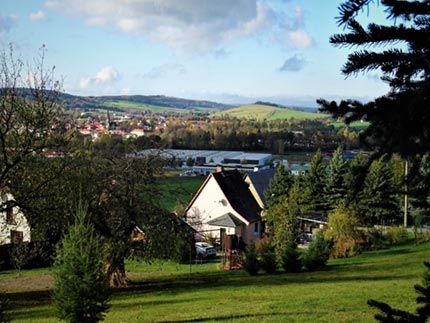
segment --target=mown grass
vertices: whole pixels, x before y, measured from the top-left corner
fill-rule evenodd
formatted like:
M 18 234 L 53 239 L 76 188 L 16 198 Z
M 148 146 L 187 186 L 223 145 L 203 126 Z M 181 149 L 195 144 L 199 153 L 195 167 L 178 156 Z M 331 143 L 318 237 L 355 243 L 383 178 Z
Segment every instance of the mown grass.
M 415 296 L 413 285 L 420 282 L 424 268 L 422 261 L 430 259 L 430 247 L 429 243 L 416 246 L 410 243 L 379 251 L 366 253 L 349 259 L 331 260 L 324 271 L 293 274 L 279 273 L 272 276 L 261 273 L 255 277 L 249 276 L 242 270 L 229 272 L 218 270 L 219 264 L 212 262 L 188 265 L 178 265 L 167 262 L 158 262 L 151 264 L 132 262 L 127 263 L 128 274 L 132 281 L 130 288 L 114 291 L 111 302 L 111 308 L 106 317 L 106 322 L 274 322 L 372 322 L 375 310 L 366 305 L 367 300 L 371 298 L 386 302 L 395 307 L 407 310 L 415 310 Z M 7 294 L 14 307 L 11 313 L 15 322 L 56 322 L 48 291 L 34 290 L 28 285 L 27 290 L 15 293 L 10 290 Z M 0 275 L 0 284 L 5 286 L 12 277 Z

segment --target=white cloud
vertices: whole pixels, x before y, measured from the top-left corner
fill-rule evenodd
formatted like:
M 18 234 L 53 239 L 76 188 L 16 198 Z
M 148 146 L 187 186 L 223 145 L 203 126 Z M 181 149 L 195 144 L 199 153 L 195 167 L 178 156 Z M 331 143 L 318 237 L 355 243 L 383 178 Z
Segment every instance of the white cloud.
M 94 77 L 90 77 L 82 78 L 79 83 L 80 88 L 82 89 L 86 89 L 90 87 L 90 86 L 94 86 L 113 83 L 119 80 L 120 78 L 120 74 L 117 70 L 112 67 L 108 66 L 105 66 L 107 67 L 103 67 L 100 71 L 98 71 Z
M 197 51 L 205 53 L 224 44 L 238 39 L 255 35 L 263 31 L 267 27 L 276 23 L 274 12 L 265 0 L 179 0 L 50 0 L 46 0 L 45 5 L 72 15 L 83 17 L 90 24 L 110 24 L 125 32 L 141 35 L 155 42 L 164 44 L 179 52 Z
M 295 5 L 292 9 L 290 13 L 284 13 L 280 14 L 279 20 L 283 22 L 280 25 L 280 29 L 279 33 L 277 37 L 279 41 L 285 46 L 289 47 L 293 47 L 303 49 L 312 47 L 314 45 L 314 41 L 308 32 L 304 29 L 305 23 L 305 14 L 299 6 Z
M 304 49 L 305 48 L 309 48 L 313 46 L 314 42 L 310 35 L 305 31 L 301 29 L 297 30 L 287 32 L 287 38 L 290 44 L 291 44 L 295 47 Z
M 39 11 L 31 13 L 29 17 L 31 21 L 36 21 L 45 19 L 46 15 L 45 14 L 42 10 L 39 10 Z

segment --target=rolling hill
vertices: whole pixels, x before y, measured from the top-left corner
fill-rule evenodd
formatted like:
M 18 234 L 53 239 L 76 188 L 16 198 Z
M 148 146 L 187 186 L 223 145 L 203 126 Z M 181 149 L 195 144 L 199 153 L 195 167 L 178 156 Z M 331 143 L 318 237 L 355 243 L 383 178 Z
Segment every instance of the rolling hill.
M 211 117 L 217 117 L 228 116 L 234 118 L 241 118 L 258 120 L 262 120 L 267 119 L 267 120 L 286 119 L 292 118 L 300 120 L 309 119 L 328 118 L 328 116 L 323 114 L 317 113 L 306 112 L 293 109 L 289 108 L 277 107 L 272 105 L 256 104 L 252 104 L 248 105 L 244 105 L 240 106 L 217 112 L 211 115 Z

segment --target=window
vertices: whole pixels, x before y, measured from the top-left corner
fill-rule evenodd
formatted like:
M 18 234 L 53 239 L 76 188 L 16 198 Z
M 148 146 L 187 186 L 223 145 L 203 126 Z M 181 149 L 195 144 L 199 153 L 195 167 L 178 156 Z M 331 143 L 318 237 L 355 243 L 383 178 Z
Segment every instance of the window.
M 257 235 L 259 234 L 259 223 L 257 222 L 255 223 L 254 224 L 254 234 Z
M 6 206 L 6 223 L 9 225 L 15 225 L 16 223 L 14 216 L 14 211 L 13 207 L 11 203 L 7 203 Z
M 11 243 L 19 243 L 23 242 L 23 232 L 21 231 L 11 230 L 10 233 L 10 237 Z

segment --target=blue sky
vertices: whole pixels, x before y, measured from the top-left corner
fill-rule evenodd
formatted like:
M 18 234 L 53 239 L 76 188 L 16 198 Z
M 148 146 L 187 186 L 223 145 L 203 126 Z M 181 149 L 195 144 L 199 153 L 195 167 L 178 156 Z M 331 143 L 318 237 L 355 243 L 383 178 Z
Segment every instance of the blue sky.
M 328 41 L 330 36 L 344 30 L 336 25 L 337 8 L 341 1 L 326 0 L 125 0 L 0 0 L 0 45 L 5 49 L 11 42 L 24 60 L 31 63 L 41 47 L 45 44 L 47 66 L 56 66 L 56 78 L 62 78 L 65 92 L 78 95 L 159 94 L 188 98 L 205 99 L 228 103 L 244 103 L 263 100 L 292 105 L 316 106 L 315 99 L 322 97 L 327 99 L 356 98 L 366 101 L 387 92 L 388 88 L 374 73 L 346 78 L 339 72 L 351 49 L 341 49 L 331 46 Z M 381 17 L 380 8 L 374 6 L 369 13 L 374 17 Z M 369 18 L 364 12 L 364 19 Z

